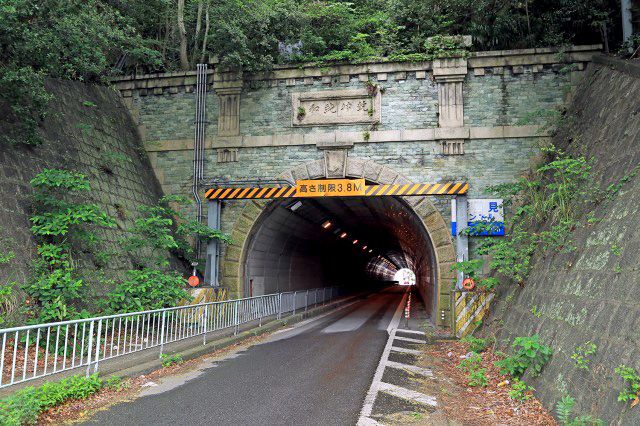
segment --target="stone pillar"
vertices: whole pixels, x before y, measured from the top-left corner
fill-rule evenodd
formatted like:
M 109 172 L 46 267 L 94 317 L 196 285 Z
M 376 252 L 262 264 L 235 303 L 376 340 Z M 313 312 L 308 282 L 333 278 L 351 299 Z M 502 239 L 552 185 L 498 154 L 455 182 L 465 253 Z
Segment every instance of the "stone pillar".
M 439 121 L 439 127 L 445 128 L 464 127 L 463 95 L 463 82 L 467 74 L 467 58 L 459 57 L 452 58 L 442 58 L 434 59 L 433 64 L 433 75 L 438 87 Z M 464 139 L 447 139 L 440 141 L 442 154 L 449 155 L 464 154 Z
M 239 121 L 240 115 L 240 96 L 243 88 L 242 73 L 221 72 L 214 74 L 214 89 L 219 99 L 218 136 L 238 136 L 240 133 Z

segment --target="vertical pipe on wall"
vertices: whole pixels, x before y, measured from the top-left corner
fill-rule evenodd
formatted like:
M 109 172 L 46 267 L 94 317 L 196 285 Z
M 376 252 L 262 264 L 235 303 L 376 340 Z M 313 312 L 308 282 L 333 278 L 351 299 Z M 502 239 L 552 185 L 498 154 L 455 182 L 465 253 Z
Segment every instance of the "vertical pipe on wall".
M 202 201 L 199 194 L 199 182 L 203 179 L 204 161 L 204 142 L 206 127 L 206 96 L 207 74 L 207 64 L 197 64 L 197 71 L 196 88 L 195 92 L 196 96 L 194 142 L 193 179 L 193 194 L 196 201 L 196 221 L 202 222 Z M 200 251 L 200 241 L 196 238 L 195 257 L 199 259 Z

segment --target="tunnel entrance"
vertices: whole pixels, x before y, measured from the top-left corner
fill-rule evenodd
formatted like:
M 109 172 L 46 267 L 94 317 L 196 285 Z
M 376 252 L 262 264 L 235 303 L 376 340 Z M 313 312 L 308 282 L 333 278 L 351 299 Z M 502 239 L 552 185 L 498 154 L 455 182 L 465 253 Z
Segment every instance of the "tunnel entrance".
M 430 316 L 434 317 L 437 310 L 439 289 L 435 248 L 424 222 L 411 205 L 399 197 L 331 197 L 272 201 L 264 209 L 251 228 L 243 254 L 241 289 L 245 296 L 250 296 L 338 285 L 364 288 L 380 281 L 392 281 L 396 272 L 404 268 L 415 272 L 417 286 Z

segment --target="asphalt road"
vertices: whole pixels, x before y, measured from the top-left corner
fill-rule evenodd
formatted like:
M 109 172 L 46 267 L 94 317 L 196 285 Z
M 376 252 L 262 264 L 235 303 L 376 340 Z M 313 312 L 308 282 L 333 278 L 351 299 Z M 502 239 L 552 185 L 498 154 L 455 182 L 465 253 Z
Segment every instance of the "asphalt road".
M 119 403 L 97 413 L 83 424 L 120 425 L 355 425 L 366 394 L 388 337 L 386 330 L 406 288 L 392 287 L 335 312 L 300 324 L 290 329 L 276 333 L 263 342 L 230 356 L 205 363 L 201 370 L 191 377 L 176 377 L 142 392 L 139 397 L 131 401 Z

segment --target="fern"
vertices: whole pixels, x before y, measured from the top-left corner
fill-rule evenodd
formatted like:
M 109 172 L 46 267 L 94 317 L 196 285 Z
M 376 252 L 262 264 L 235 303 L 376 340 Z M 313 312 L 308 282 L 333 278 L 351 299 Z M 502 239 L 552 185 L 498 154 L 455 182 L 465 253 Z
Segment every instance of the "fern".
M 595 425 L 602 426 L 605 424 L 599 419 L 595 419 L 590 415 L 579 416 L 572 419 L 571 416 L 575 400 L 569 395 L 565 395 L 556 405 L 556 414 L 559 421 L 563 426 L 582 426 Z

